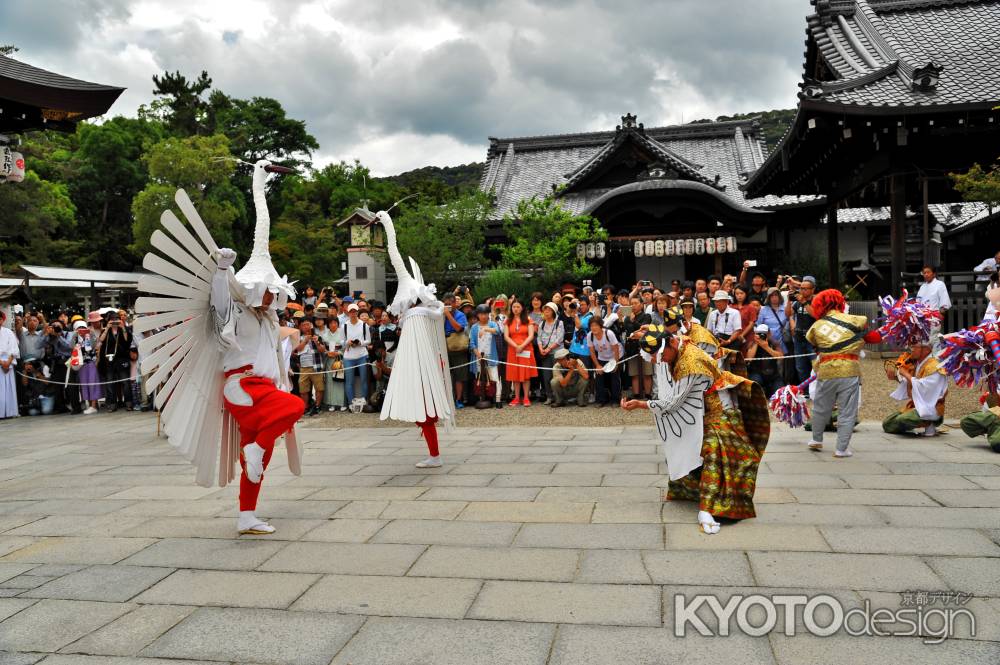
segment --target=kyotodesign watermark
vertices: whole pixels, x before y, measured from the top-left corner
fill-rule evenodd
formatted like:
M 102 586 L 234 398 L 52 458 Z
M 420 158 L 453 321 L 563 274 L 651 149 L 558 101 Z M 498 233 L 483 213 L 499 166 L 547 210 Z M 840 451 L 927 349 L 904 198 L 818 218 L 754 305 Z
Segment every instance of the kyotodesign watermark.
M 681 638 L 692 631 L 704 636 L 726 636 L 737 633 L 753 636 L 763 636 L 773 632 L 791 636 L 803 633 L 816 636 L 830 636 L 841 632 L 853 636 L 921 636 L 925 644 L 938 644 L 953 636 L 976 636 L 976 619 L 970 609 L 964 606 L 971 600 L 972 594 L 949 591 L 904 591 L 897 608 L 873 607 L 871 601 L 866 599 L 861 606 L 848 607 L 836 597 L 826 594 L 731 595 L 724 603 L 716 595 L 703 594 L 686 597 L 681 593 L 674 596 L 674 634 Z

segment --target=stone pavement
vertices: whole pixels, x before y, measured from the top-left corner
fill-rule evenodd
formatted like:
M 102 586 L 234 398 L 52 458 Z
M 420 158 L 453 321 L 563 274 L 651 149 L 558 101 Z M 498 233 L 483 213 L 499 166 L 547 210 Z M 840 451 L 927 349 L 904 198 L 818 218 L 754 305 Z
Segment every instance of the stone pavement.
M 207 489 L 194 485 L 192 468 L 154 435 L 154 418 L 136 413 L 23 419 L 0 422 L 0 663 L 125 663 L 211 662 L 382 665 L 413 663 L 580 665 L 614 663 L 830 663 L 999 663 L 1000 644 L 1000 457 L 956 432 L 930 440 L 884 436 L 873 422 L 861 425 L 850 461 L 804 450 L 801 433 L 777 426 L 760 471 L 756 519 L 725 525 L 716 537 L 698 533 L 693 504 L 660 502 L 664 468 L 650 428 L 466 429 L 442 433 L 445 469 L 420 471 L 412 467 L 424 450 L 415 428 L 335 430 L 304 429 L 305 475 L 295 479 L 277 454 L 266 477 L 259 514 L 272 519 L 279 532 L 270 537 L 234 537 L 235 487 Z M 907 600 L 901 591 L 969 591 L 978 634 L 958 620 L 955 637 L 931 646 L 918 637 L 813 636 L 805 633 L 801 616 L 790 619 L 796 635 L 785 635 L 784 623 L 761 638 L 733 632 L 725 637 L 701 637 L 689 623 L 686 638 L 673 635 L 677 599 L 712 593 L 723 605 L 734 594 L 828 593 L 846 606 L 896 609 Z M 720 626 L 703 605 L 696 613 L 713 632 Z M 750 617 L 758 626 L 767 616 L 751 610 Z

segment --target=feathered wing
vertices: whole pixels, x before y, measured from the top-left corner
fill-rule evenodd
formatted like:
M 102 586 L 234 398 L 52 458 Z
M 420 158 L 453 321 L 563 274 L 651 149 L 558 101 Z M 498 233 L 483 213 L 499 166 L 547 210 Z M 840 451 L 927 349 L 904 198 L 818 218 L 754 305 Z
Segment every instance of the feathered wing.
M 182 188 L 175 194 L 175 200 L 187 222 L 187 226 L 169 210 L 161 215 L 161 228 L 153 232 L 151 243 L 162 255 L 150 251 L 143 259 L 143 267 L 155 274 L 139 278 L 139 290 L 156 295 L 139 297 L 135 307 L 138 318 L 133 327 L 138 334 L 152 329 L 156 333 L 140 340 L 138 345 L 144 356 L 140 369 L 147 376 L 147 389 L 155 392 L 155 406 L 160 410 L 163 429 L 171 445 L 196 466 L 198 484 L 210 487 L 217 478 L 220 485 L 228 484 L 235 474 L 237 431 L 225 416 L 222 398 L 224 375 L 221 370 L 222 352 L 214 313 L 210 306 L 211 280 L 218 266 L 216 258 L 218 246 Z

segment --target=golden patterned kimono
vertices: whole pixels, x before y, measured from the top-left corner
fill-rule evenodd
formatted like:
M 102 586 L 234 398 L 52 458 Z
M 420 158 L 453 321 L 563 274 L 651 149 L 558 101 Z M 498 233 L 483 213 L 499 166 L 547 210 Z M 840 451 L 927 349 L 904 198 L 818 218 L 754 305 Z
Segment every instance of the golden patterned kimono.
M 718 517 L 741 519 L 755 517 L 753 501 L 759 464 L 769 439 L 770 421 L 766 397 L 759 385 L 729 372 L 720 371 L 714 360 L 692 345 L 684 345 L 672 373 L 677 380 L 692 373 L 710 376 L 713 382 L 704 399 L 704 429 L 701 453 L 703 465 L 682 478 L 668 483 L 667 499 L 699 501 L 699 509 Z M 731 389 L 736 407 L 726 409 L 717 391 Z

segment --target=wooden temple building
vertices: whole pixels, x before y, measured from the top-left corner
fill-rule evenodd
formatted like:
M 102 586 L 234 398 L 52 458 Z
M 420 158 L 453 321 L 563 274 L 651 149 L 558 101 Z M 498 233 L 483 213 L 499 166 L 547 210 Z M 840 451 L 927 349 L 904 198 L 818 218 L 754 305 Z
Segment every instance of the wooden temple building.
M 125 89 L 83 81 L 38 68 L 6 56 L 0 56 L 0 134 L 11 134 L 34 130 L 47 130 L 75 131 L 76 122 L 105 114 Z
M 854 284 L 853 274 L 864 276 L 871 293 L 898 292 L 902 273 L 918 270 L 926 262 L 952 269 L 969 269 L 1000 248 L 1000 215 L 984 203 L 962 202 L 947 174 L 965 171 L 975 163 L 991 166 L 1000 156 L 1000 1 L 996 0 L 813 0 L 814 13 L 808 17 L 804 71 L 795 121 L 773 151 L 768 150 L 755 119 L 647 128 L 629 113 L 613 131 L 491 139 L 481 187 L 495 196 L 494 221 L 512 212 L 520 199 L 553 194 L 566 209 L 595 216 L 608 232 L 599 279 L 622 285 L 643 277 L 657 281 L 737 271 L 743 259 L 754 259 L 768 272 L 805 272 L 810 265 L 832 285 Z M 737 252 L 706 252 L 721 238 L 735 240 Z

